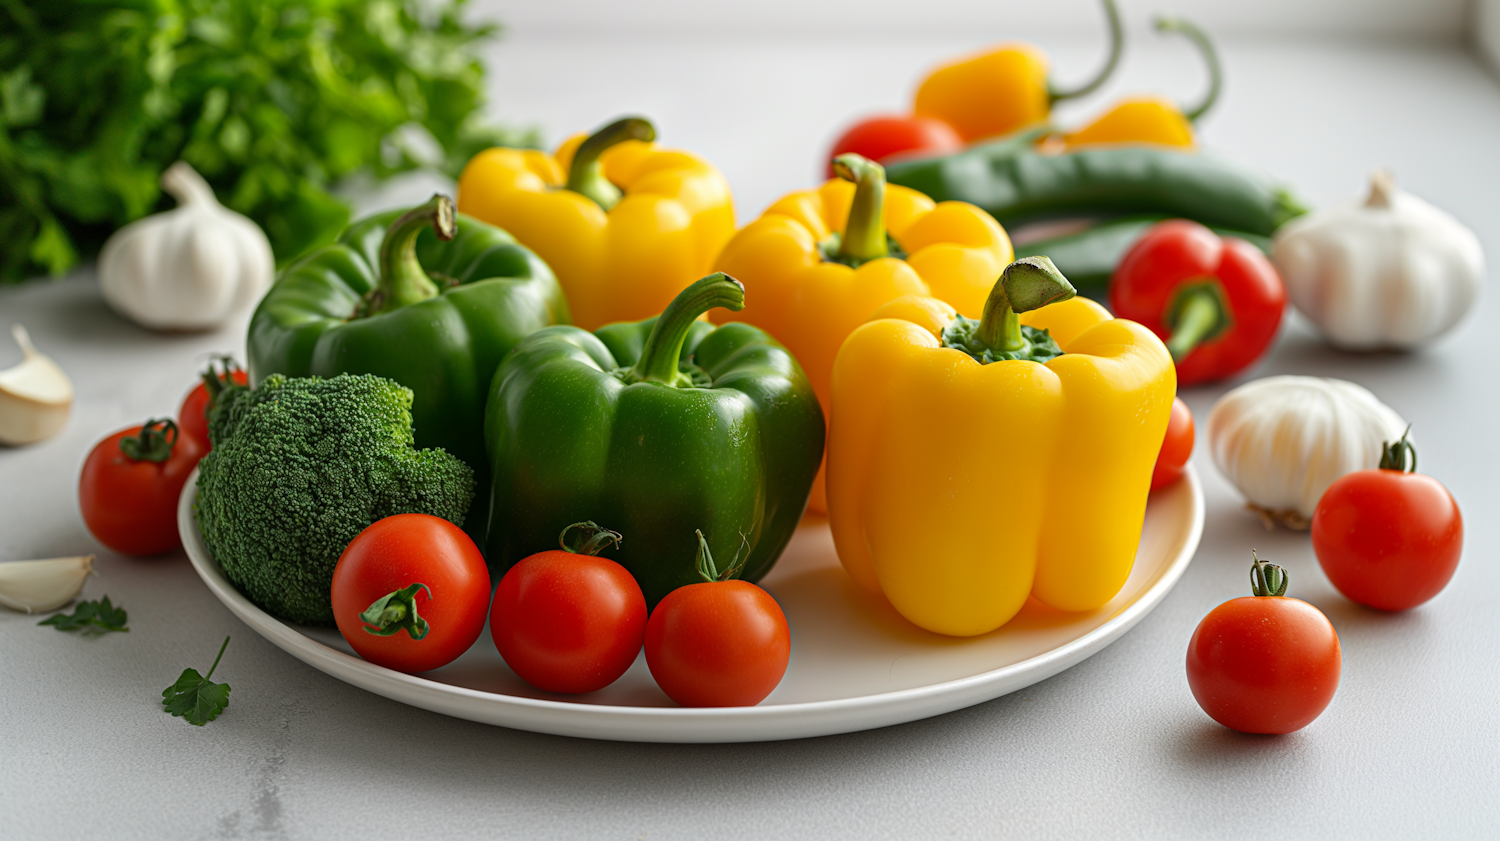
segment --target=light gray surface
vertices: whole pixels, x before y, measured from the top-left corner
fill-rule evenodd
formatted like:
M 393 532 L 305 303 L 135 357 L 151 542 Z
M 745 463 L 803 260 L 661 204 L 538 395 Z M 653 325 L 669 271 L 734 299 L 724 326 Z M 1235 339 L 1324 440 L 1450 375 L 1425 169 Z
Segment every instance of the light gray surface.
M 107 594 L 130 610 L 131 633 L 81 640 L 0 611 L 0 794 L 6 838 L 322 838 L 360 835 L 534 838 L 1317 837 L 1493 837 L 1500 814 L 1500 632 L 1497 509 L 1500 317 L 1492 283 L 1472 318 L 1424 354 L 1348 356 L 1322 347 L 1295 318 L 1267 363 L 1253 372 L 1334 375 L 1364 384 L 1416 424 L 1423 469 L 1447 483 L 1468 516 L 1466 551 L 1453 584 L 1430 604 L 1403 615 L 1376 614 L 1341 599 L 1324 580 L 1304 535 L 1263 532 L 1202 453 L 1194 455 L 1207 490 L 1208 524 L 1198 557 L 1165 603 L 1120 642 L 1076 668 L 1022 692 L 956 714 L 873 732 L 795 742 L 736 746 L 652 746 L 580 741 L 486 727 L 404 707 L 327 678 L 261 641 L 214 600 L 180 555 L 133 561 L 101 549 L 84 530 L 75 505 L 77 470 L 95 439 L 146 416 L 172 413 L 208 350 L 243 350 L 242 329 L 205 336 L 149 335 L 106 311 L 88 275 L 0 290 L 0 326 L 19 320 L 77 381 L 76 415 L 58 438 L 32 448 L 0 451 L 0 560 L 97 551 L 99 574 L 84 595 Z M 660 118 L 665 140 L 704 152 L 727 171 L 746 221 L 782 191 L 806 184 L 831 133 L 852 113 L 900 106 L 918 71 L 974 41 L 835 43 L 811 36 L 797 41 L 579 42 L 519 38 L 496 53 L 496 114 L 540 121 L 552 139 L 634 108 Z M 1314 203 L 1358 193 L 1368 169 L 1390 164 L 1403 185 L 1472 224 L 1493 259 L 1499 259 L 1500 89 L 1458 48 L 1243 42 L 1227 44 L 1228 97 L 1205 129 L 1211 145 L 1281 175 Z M 1217 603 L 1246 592 L 1249 548 L 1290 568 L 1293 593 L 1324 609 L 1342 636 L 1345 676 L 1331 708 L 1305 731 L 1281 738 L 1239 736 L 1212 723 L 1196 706 L 1184 681 L 1183 654 L 1196 622 Z M 203 729 L 162 714 L 159 694 L 185 666 L 206 669 L 225 633 L 234 635 L 217 676 L 234 686 L 227 713 Z M 1185 49 L 1142 40 L 1117 88 L 1193 95 L 1200 78 Z M 1059 67 L 1080 74 L 1098 57 L 1092 42 L 1051 43 Z M 1224 385 L 1184 393 L 1200 420 Z M 417 178 L 366 199 L 391 200 L 429 188 Z M 0 367 L 20 356 L 0 343 Z M 1068 115 L 1097 109 L 1108 93 Z

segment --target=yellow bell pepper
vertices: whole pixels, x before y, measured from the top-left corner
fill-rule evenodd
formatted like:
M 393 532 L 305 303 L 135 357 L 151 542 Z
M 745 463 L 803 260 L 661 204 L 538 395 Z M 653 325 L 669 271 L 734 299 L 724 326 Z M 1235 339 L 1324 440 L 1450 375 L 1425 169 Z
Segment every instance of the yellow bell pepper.
M 1048 59 L 1037 47 L 1026 43 L 1009 43 L 938 68 L 920 83 L 913 102 L 913 112 L 916 116 L 940 119 L 953 127 L 964 140 L 970 142 L 1006 134 L 1048 118 L 1053 103 L 1090 94 L 1105 82 L 1117 66 L 1123 46 L 1123 33 L 1118 10 L 1112 0 L 1105 0 L 1111 40 L 1109 56 L 1103 69 L 1090 81 L 1073 90 L 1058 90 L 1049 83 Z
M 792 351 L 804 369 L 826 413 L 830 404 L 830 377 L 835 357 L 845 337 L 888 301 L 907 294 L 931 295 L 949 302 L 961 312 L 979 314 L 995 277 L 1013 257 L 1013 247 L 1003 228 L 981 209 L 961 201 L 936 204 L 918 191 L 885 184 L 883 167 L 851 153 L 834 161 L 839 176 L 815 190 L 792 193 L 777 201 L 757 220 L 736 234 L 717 259 L 714 268 L 736 278 L 745 286 L 745 308 L 723 318 L 748 322 L 765 330 Z M 821 469 L 808 508 L 825 511 Z
M 1171 356 L 1153 332 L 1079 297 L 1046 258 L 1027 258 L 1006 268 L 979 322 L 959 316 L 940 302 L 915 297 L 893 301 L 847 339 L 835 362 L 827 465 L 830 524 L 840 561 L 858 583 L 884 596 L 906 619 L 927 630 L 957 636 L 981 635 L 1008 622 L 1031 596 L 1061 611 L 1098 609 L 1116 595 L 1129 576 L 1140 535 L 1153 466 L 1165 434 L 1176 382 Z
M 507 230 L 551 266 L 567 296 L 575 325 L 591 330 L 611 322 L 640 320 L 659 314 L 683 288 L 710 272 L 712 261 L 735 231 L 729 184 L 714 166 L 690 153 L 655 146 L 652 124 L 640 118 L 625 118 L 587 137 L 579 135 L 569 139 L 552 155 L 534 150 L 491 148 L 469 160 L 458 182 L 458 211 Z

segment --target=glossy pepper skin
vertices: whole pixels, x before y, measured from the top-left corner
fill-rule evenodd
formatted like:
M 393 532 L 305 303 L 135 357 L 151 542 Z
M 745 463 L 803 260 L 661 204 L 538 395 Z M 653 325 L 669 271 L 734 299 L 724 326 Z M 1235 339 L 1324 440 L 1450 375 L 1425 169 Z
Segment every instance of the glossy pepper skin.
M 535 150 L 491 148 L 470 159 L 459 179 L 458 210 L 510 231 L 522 244 L 539 254 L 555 272 L 568 296 L 575 325 L 591 330 L 611 322 L 643 320 L 662 311 L 678 292 L 705 274 L 735 228 L 729 183 L 711 164 L 687 152 L 662 148 L 654 144 L 655 130 L 642 118 L 625 118 L 589 136 L 574 136 L 551 155 Z
M 1123 47 L 1123 32 L 1118 11 L 1113 0 L 1104 0 L 1110 31 L 1110 52 L 1104 68 L 1090 81 L 1073 90 L 1060 90 L 1049 83 L 1048 59 L 1037 47 L 1026 43 L 1009 43 L 937 68 L 920 83 L 913 102 L 913 113 L 918 117 L 938 119 L 953 127 L 964 140 L 970 142 L 1007 134 L 1048 118 L 1053 104 L 1062 100 L 1084 96 L 1101 86 L 1116 69 Z
M 1081 293 L 1103 300 L 1111 279 L 1124 256 L 1152 226 L 1167 219 L 1160 215 L 1118 217 L 1103 221 L 1080 231 L 1028 242 L 1015 248 L 1016 257 L 1047 255 Z M 1223 238 L 1234 237 L 1250 243 L 1265 254 L 1270 255 L 1271 238 L 1247 232 L 1212 226 L 1213 233 Z
M 913 190 L 885 186 L 881 167 L 856 155 L 837 158 L 849 180 L 833 179 L 817 189 L 785 195 L 729 242 L 714 267 L 739 279 L 747 289 L 745 310 L 723 316 L 724 320 L 745 321 L 764 329 L 791 350 L 803 367 L 826 413 L 830 403 L 830 379 L 835 357 L 845 338 L 884 304 L 902 295 L 931 295 L 947 301 L 962 313 L 978 316 L 995 278 L 1012 258 L 1012 246 L 1004 230 L 979 208 L 959 202 L 935 203 Z M 825 511 L 821 481 L 813 491 L 812 510 Z M 867 249 L 853 256 L 846 253 L 857 242 L 865 242 Z
M 251 320 L 247 345 L 251 381 L 257 384 L 275 372 L 291 377 L 373 374 L 396 380 L 414 392 L 412 412 L 417 448 L 440 447 L 464 460 L 482 478 L 488 469 L 481 426 L 489 383 L 502 358 L 524 337 L 545 326 L 568 322 L 568 308 L 561 289 L 545 263 L 504 231 L 474 219 L 454 215 L 451 200 L 439 195 L 415 211 L 382 213 L 354 223 L 334 243 L 289 266 L 261 301 Z M 384 300 L 376 312 L 376 295 Z
M 1277 334 L 1286 305 L 1286 292 L 1278 273 L 1264 253 L 1243 239 L 1223 238 L 1203 226 L 1186 220 L 1168 220 L 1151 227 L 1122 259 L 1110 285 L 1110 305 L 1118 316 L 1138 321 L 1164 340 L 1176 363 L 1178 382 L 1187 385 L 1227 378 L 1249 367 L 1265 353 Z
M 734 280 L 715 273 L 685 289 L 659 318 L 637 323 L 616 323 L 593 333 L 570 327 L 547 328 L 524 340 L 496 371 L 484 423 L 494 475 L 486 555 L 499 572 L 552 543 L 562 527 L 589 517 L 612 524 L 627 536 L 613 558 L 633 574 L 651 606 L 675 588 L 697 581 L 695 528 L 708 535 L 716 558 L 745 558 L 743 578 L 754 582 L 766 573 L 789 541 L 803 513 L 824 445 L 823 417 L 810 385 L 793 356 L 762 331 L 744 323 L 715 327 L 696 318 L 713 307 L 742 307 L 744 289 Z
M 950 307 L 932 299 L 906 298 L 892 303 L 849 337 L 835 362 L 828 462 L 829 519 L 840 561 L 857 583 L 884 596 L 906 619 L 927 630 L 957 636 L 981 635 L 1008 622 L 1031 596 L 1062 611 L 1092 611 L 1112 599 L 1129 577 L 1139 539 L 1154 462 L 1163 440 L 1176 387 L 1172 361 L 1158 338 L 1135 322 L 1112 318 L 1100 305 L 1081 297 L 1035 308 L 1062 295 L 1030 295 L 1020 283 L 1009 290 L 1012 323 L 1047 331 L 1063 353 L 1043 363 L 1020 358 L 982 363 L 944 338 L 959 323 Z

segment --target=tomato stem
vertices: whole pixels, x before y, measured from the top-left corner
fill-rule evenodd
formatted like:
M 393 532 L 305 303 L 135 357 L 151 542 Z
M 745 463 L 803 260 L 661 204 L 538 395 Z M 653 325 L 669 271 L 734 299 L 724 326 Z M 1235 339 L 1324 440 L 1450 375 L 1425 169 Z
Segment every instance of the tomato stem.
M 135 436 L 128 436 L 119 440 L 119 448 L 126 457 L 136 461 L 165 462 L 170 456 L 179 436 L 179 430 L 173 419 L 149 419 Z
M 601 526 L 591 521 L 585 521 L 568 525 L 559 535 L 559 543 L 562 549 L 570 553 L 596 556 L 607 547 L 620 545 L 624 537 L 619 533 Z M 580 533 L 578 538 L 582 542 L 575 545 L 570 544 L 569 533 L 577 529 Z
M 743 551 L 748 548 L 748 538 L 742 533 L 742 543 L 729 567 L 720 572 L 716 567 L 706 540 L 701 530 L 696 530 L 699 546 L 695 566 L 701 578 L 710 583 L 732 580 L 742 572 L 750 553 Z
M 1279 597 L 1284 596 L 1289 582 L 1289 578 L 1284 568 L 1277 565 L 1259 559 L 1254 548 L 1251 555 L 1253 560 L 1251 573 L 1252 593 L 1256 596 Z
M 1410 428 L 1409 424 L 1401 437 L 1397 442 L 1387 442 L 1382 444 L 1382 454 L 1378 467 L 1387 470 L 1393 470 L 1405 473 L 1412 473 L 1416 471 L 1417 461 L 1415 449 L 1408 439 Z
M 656 134 L 653 124 L 642 117 L 625 117 L 600 129 L 583 141 L 575 150 L 569 170 L 566 189 L 585 195 L 607 212 L 623 197 L 622 191 L 605 177 L 600 157 L 606 150 L 626 140 L 654 141 Z
M 362 628 L 366 633 L 379 636 L 392 636 L 404 628 L 412 640 L 422 640 L 430 631 L 430 624 L 419 615 L 415 601 L 415 594 L 420 590 L 427 590 L 429 600 L 432 596 L 431 590 L 425 584 L 418 582 L 383 596 L 368 607 L 359 617 L 369 627 Z

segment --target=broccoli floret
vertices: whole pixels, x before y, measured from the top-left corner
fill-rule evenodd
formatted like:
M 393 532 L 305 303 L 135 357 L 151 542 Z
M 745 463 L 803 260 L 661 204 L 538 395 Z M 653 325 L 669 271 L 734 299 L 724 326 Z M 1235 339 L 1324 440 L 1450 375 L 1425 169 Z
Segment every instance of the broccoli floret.
M 203 538 L 229 580 L 250 600 L 277 617 L 301 624 L 334 625 L 330 592 L 333 569 L 346 545 L 372 522 L 399 513 L 428 513 L 461 525 L 475 492 L 474 475 L 463 461 L 440 449 L 416 450 L 413 445 L 412 392 L 393 381 L 370 375 L 344 375 L 326 379 L 270 376 L 256 388 L 229 388 L 216 401 L 210 417 L 214 448 L 199 464 L 197 516 Z

